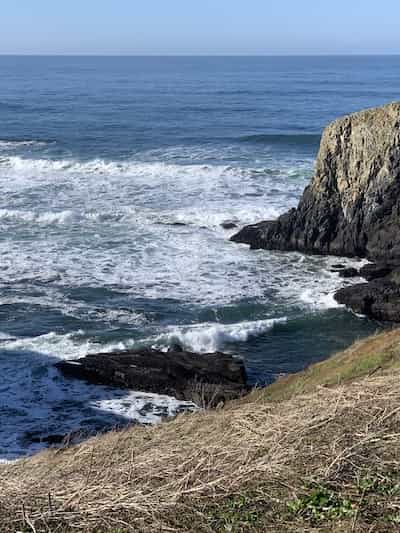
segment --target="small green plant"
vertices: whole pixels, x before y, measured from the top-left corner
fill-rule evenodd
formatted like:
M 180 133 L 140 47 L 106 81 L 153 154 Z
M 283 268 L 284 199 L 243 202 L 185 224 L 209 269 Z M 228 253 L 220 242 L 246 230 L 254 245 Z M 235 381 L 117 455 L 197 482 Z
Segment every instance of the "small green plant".
M 303 497 L 292 501 L 288 503 L 288 507 L 290 514 L 299 515 L 305 518 L 316 520 L 329 520 L 341 518 L 350 517 L 354 515 L 355 509 L 352 503 L 347 499 L 343 498 L 327 488 L 321 487 L 316 487 L 307 495 Z
M 400 525 L 400 513 L 396 514 L 393 514 L 388 517 L 389 522 L 391 522 L 395 524 Z
M 253 500 L 243 495 L 233 497 L 227 500 L 222 504 L 212 513 L 210 517 L 213 524 L 213 530 L 220 532 L 229 532 L 246 531 L 250 529 L 258 523 L 260 519 L 260 511 L 257 509 Z
M 374 477 L 368 476 L 361 479 L 358 484 L 358 488 L 359 492 L 366 495 L 369 494 L 377 494 L 383 496 L 395 496 L 400 495 L 400 482 L 389 477 Z

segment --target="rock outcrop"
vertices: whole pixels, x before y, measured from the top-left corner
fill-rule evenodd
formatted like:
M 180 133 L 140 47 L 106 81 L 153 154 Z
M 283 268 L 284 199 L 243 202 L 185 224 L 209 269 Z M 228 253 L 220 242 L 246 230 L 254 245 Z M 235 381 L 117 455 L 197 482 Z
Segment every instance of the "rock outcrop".
M 355 312 L 383 322 L 400 322 L 400 268 L 386 265 L 368 264 L 360 268 L 359 276 L 366 279 L 368 283 L 361 283 L 343 288 L 336 292 L 335 299 L 340 303 L 349 307 Z
M 370 282 L 355 285 L 341 289 L 335 294 L 335 298 L 339 303 L 344 304 L 349 307 L 355 312 L 365 315 L 373 319 L 386 322 L 400 322 L 400 285 L 388 279 L 377 279 Z
M 201 406 L 213 407 L 226 400 L 236 398 L 248 391 L 246 373 L 243 362 L 223 353 L 197 354 L 181 350 L 177 347 L 167 352 L 151 349 L 146 349 L 116 353 L 110 353 L 90 354 L 83 358 L 73 361 L 62 361 L 55 366 L 66 376 L 85 380 L 91 383 L 108 385 L 140 391 L 170 395 L 182 400 L 192 401 Z
M 231 238 L 234 242 L 248 243 L 251 247 L 287 251 L 300 251 L 308 253 L 366 257 L 385 263 L 399 264 L 400 258 L 400 103 L 393 103 L 380 108 L 367 110 L 344 117 L 330 124 L 323 133 L 314 179 L 305 190 L 297 208 L 291 210 L 274 221 L 267 221 L 246 227 Z

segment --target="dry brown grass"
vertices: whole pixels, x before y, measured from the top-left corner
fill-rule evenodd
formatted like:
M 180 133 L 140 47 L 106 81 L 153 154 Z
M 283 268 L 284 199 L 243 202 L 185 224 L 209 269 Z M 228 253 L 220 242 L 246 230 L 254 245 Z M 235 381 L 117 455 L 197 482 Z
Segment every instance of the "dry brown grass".
M 400 531 L 400 369 L 394 364 L 390 372 L 373 374 L 345 385 L 318 386 L 309 392 L 297 394 L 277 402 L 268 401 L 259 393 L 250 401 L 232 403 L 223 409 L 180 416 L 173 421 L 150 428 L 131 428 L 90 439 L 80 445 L 60 450 L 48 450 L 29 459 L 0 467 L 0 531 L 6 533 L 19 530 L 28 531 L 146 532 L 165 531 L 210 532 L 227 531 Z M 334 495 L 333 511 L 325 511 L 312 499 L 317 491 Z M 391 332 L 385 346 L 398 351 L 400 335 L 397 331 L 395 338 Z

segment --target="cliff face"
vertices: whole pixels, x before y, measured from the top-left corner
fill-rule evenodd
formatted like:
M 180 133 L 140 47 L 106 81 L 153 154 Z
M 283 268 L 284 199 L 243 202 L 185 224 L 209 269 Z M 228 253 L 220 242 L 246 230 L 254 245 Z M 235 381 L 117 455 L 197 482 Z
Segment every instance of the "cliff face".
M 253 248 L 260 248 L 280 250 L 296 250 L 311 253 L 367 257 L 375 260 L 397 263 L 400 259 L 400 103 L 393 103 L 383 107 L 364 111 L 347 116 L 332 123 L 324 130 L 316 166 L 316 173 L 311 183 L 305 190 L 297 208 L 289 211 L 274 221 L 267 221 L 243 228 L 232 240 L 249 244 Z

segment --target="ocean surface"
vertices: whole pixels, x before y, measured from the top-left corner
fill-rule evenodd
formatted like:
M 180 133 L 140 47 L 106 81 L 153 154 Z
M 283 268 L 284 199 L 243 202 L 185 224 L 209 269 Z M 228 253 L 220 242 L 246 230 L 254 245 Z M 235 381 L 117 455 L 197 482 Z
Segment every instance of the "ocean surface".
M 163 347 L 178 342 L 188 349 L 200 352 L 222 350 L 244 358 L 251 383 L 267 384 L 283 373 L 295 371 L 376 330 L 379 326 L 336 305 L 331 294 L 346 282 L 330 269 L 336 263 L 354 264 L 351 260 L 251 250 L 228 240 L 235 230 L 224 230 L 220 223 L 233 222 L 239 226 L 275 217 L 296 204 L 311 176 L 323 126 L 334 118 L 352 111 L 398 99 L 400 84 L 400 57 L 260 58 L 0 57 L 0 459 L 6 460 L 39 450 L 43 436 L 81 430 L 94 431 L 132 421 L 150 423 L 186 407 L 174 399 L 87 385 L 62 378 L 52 364 L 61 359 L 74 359 L 89 353 L 149 345 Z

